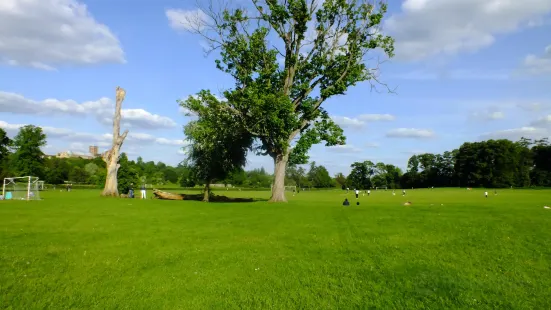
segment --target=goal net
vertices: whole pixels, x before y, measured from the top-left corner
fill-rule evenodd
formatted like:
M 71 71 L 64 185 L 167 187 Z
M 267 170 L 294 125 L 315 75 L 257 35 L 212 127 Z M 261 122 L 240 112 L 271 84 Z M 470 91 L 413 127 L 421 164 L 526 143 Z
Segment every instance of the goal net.
M 40 200 L 39 191 L 39 177 L 25 176 L 27 177 L 16 177 L 4 178 L 3 183 L 2 194 L 4 199 L 25 200 Z

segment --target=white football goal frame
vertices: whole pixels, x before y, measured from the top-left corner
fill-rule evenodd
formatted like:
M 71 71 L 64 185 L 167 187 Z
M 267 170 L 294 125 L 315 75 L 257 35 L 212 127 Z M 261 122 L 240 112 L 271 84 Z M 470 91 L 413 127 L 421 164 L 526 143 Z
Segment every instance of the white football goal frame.
M 287 191 L 296 192 L 296 190 L 297 186 L 284 186 L 284 190 Z M 272 184 L 270 188 L 271 190 L 273 189 L 273 185 Z
M 2 193 L 4 199 L 6 199 L 6 194 L 10 191 L 12 200 L 40 200 L 39 191 L 39 178 L 31 176 L 26 176 L 22 177 L 14 177 L 4 178 L 3 182 Z

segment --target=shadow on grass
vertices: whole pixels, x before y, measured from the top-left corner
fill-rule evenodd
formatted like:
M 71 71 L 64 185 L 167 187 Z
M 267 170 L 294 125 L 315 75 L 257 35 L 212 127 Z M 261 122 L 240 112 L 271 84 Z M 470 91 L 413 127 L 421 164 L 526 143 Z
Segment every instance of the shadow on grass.
M 268 199 L 260 198 L 236 198 L 224 196 L 219 195 L 211 194 L 209 198 L 209 202 L 215 202 L 236 203 L 253 202 L 268 201 Z M 189 195 L 183 195 L 185 200 L 203 201 L 204 195 L 202 194 L 193 194 Z
M 198 194 L 176 194 L 165 192 L 158 190 L 154 190 L 154 197 L 158 199 L 165 200 L 182 200 L 203 201 L 204 196 L 202 193 Z M 209 202 L 239 203 L 252 202 L 267 201 L 267 199 L 259 198 L 236 198 L 219 195 L 211 194 L 209 198 Z

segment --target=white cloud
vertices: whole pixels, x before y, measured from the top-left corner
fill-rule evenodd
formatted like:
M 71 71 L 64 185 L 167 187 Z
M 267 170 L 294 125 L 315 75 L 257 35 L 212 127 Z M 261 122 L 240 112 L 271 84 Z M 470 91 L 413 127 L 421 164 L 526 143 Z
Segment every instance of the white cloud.
M 511 77 L 511 73 L 504 71 L 484 71 L 464 69 L 456 69 L 454 70 L 447 70 L 433 71 L 423 70 L 413 71 L 392 75 L 390 77 L 399 79 L 412 80 L 506 80 Z
M 387 137 L 394 138 L 411 138 L 415 139 L 422 138 L 431 138 L 435 136 L 434 132 L 432 130 L 426 129 L 404 128 L 398 128 L 388 131 L 386 134 Z
M 547 138 L 551 137 L 551 132 L 545 128 L 527 127 L 522 127 L 520 128 L 516 128 L 496 131 L 482 134 L 480 138 L 484 140 L 491 139 L 508 139 L 514 141 L 519 141 L 522 137 L 532 139 L 538 139 Z
M 353 118 L 342 116 L 331 116 L 331 119 L 338 125 L 343 128 L 347 128 L 360 129 L 365 125 L 365 122 L 355 118 Z
M 189 142 L 185 140 L 172 140 L 164 138 L 158 138 L 154 140 L 156 141 L 155 142 L 159 144 L 165 145 L 184 146 L 189 144 Z
M 370 148 L 378 148 L 381 146 L 377 143 L 367 143 L 366 142 L 365 147 Z
M 505 113 L 501 111 L 498 110 L 497 107 L 491 107 L 483 111 L 478 111 L 472 112 L 469 117 L 473 120 L 484 121 L 488 121 L 504 119 L 505 117 Z
M 473 52 L 493 44 L 496 39 L 496 35 L 510 33 L 523 28 L 538 26 L 542 18 L 551 11 L 551 1 L 545 0 L 510 1 L 496 0 L 485 1 L 475 0 L 407 0 L 402 3 L 402 10 L 399 14 L 395 14 L 385 21 L 384 27 L 396 40 L 396 51 L 397 57 L 406 60 L 419 60 L 440 54 L 451 55 L 463 52 Z
M 421 150 L 410 150 L 408 151 L 404 151 L 401 153 L 405 154 L 410 155 L 416 155 L 425 154 L 428 152 Z
M 343 116 L 331 116 L 331 119 L 342 128 L 348 128 L 359 129 L 363 128 L 366 123 L 369 122 L 387 121 L 391 121 L 395 120 L 395 116 L 388 114 L 363 114 L 355 118 Z
M 534 127 L 543 128 L 547 128 L 551 129 L 551 114 L 550 114 L 535 121 L 530 124 Z
M 326 148 L 330 151 L 331 151 L 339 153 L 358 153 L 362 151 L 362 150 L 352 145 L 337 145 L 335 146 L 331 146 Z
M 81 143 L 86 144 L 92 144 L 107 148 L 111 147 L 112 137 L 111 133 L 99 134 L 78 132 L 65 128 L 58 128 L 46 126 L 40 126 L 46 135 L 48 140 L 53 139 L 59 139 L 64 141 Z M 152 144 L 172 146 L 184 146 L 188 144 L 188 142 L 184 140 L 161 138 L 163 137 L 157 137 L 150 134 L 142 133 L 130 132 L 124 142 L 124 145 L 129 144 L 137 145 Z M 12 136 L 16 134 L 20 128 L 27 124 L 10 124 L 4 121 L 0 121 L 0 128 L 4 128 L 8 134 Z
M 142 109 L 122 109 L 121 113 L 123 121 L 133 127 L 152 129 L 161 128 L 172 128 L 177 125 L 171 118 L 154 114 Z M 113 123 L 112 122 L 112 116 L 111 116 L 114 112 L 114 106 L 113 109 L 107 111 L 108 115 L 109 124 Z
M 358 117 L 358 119 L 367 122 L 388 121 L 392 121 L 395 120 L 395 116 L 388 114 L 363 114 Z
M 208 20 L 208 16 L 200 9 L 189 10 L 173 9 L 167 9 L 165 12 L 167 18 L 168 18 L 171 28 L 178 30 L 193 30 L 198 28 L 201 29 L 205 26 L 205 24 Z
M 26 66 L 44 70 L 51 70 L 60 65 L 85 65 L 101 63 L 125 63 L 124 53 L 118 39 L 107 26 L 96 21 L 90 14 L 86 5 L 74 0 L 1 0 L 0 5 L 0 60 L 9 65 L 20 66 Z
M 95 101 L 89 101 L 81 103 L 71 100 L 46 99 L 41 101 L 37 101 L 26 98 L 19 94 L 0 91 L 0 111 L 17 114 L 31 114 L 48 116 L 51 115 L 65 115 L 85 117 L 91 115 L 95 116 L 99 122 L 107 125 L 111 125 L 114 112 L 114 104 L 112 100 L 108 98 L 101 98 Z M 142 109 L 123 109 L 121 110 L 123 124 L 133 127 L 151 129 L 176 127 L 178 125 L 171 118 L 154 114 Z
M 527 73 L 535 75 L 551 74 L 551 45 L 548 45 L 545 49 L 544 53 L 540 56 L 535 55 L 531 54 L 526 56 L 523 63 L 524 68 Z
M 547 102 L 531 102 L 529 103 L 517 103 L 519 104 L 515 105 L 523 110 L 530 112 L 539 112 L 549 110 L 551 110 L 551 103 Z

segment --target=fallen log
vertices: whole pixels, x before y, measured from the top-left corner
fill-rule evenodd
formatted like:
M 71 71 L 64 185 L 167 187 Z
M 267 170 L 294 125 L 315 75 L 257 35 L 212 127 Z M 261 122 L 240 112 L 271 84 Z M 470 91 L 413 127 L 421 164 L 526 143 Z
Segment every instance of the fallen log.
M 176 194 L 165 192 L 155 189 L 154 188 L 153 193 L 155 198 L 167 200 L 185 200 L 185 195 L 183 194 Z

